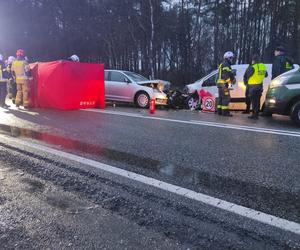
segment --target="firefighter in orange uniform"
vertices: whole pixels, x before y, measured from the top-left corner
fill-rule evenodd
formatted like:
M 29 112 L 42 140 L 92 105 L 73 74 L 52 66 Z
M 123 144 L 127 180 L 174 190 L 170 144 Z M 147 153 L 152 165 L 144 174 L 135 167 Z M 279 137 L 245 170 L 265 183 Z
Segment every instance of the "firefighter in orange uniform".
M 28 62 L 25 59 L 25 54 L 24 50 L 20 49 L 18 49 L 16 54 L 17 58 L 16 59 L 13 63 L 11 69 L 12 72 L 15 78 L 17 87 L 17 93 L 15 103 L 17 107 L 23 105 L 24 108 L 27 109 L 29 105 L 29 84 L 30 70 Z

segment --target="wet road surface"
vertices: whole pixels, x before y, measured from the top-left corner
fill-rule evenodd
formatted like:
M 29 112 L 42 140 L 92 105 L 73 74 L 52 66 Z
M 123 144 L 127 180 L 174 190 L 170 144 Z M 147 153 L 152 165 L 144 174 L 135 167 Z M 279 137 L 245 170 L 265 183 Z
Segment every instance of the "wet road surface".
M 181 197 L 99 171 L 61 159 L 56 159 L 53 155 L 34 151 L 9 142 L 10 137 L 45 145 L 127 170 L 250 208 L 294 222 L 300 223 L 300 170 L 300 131 L 285 117 L 263 118 L 258 121 L 249 121 L 245 116 L 238 114 L 232 119 L 197 112 L 160 110 L 154 115 L 162 120 L 145 119 L 138 116 L 149 116 L 148 111 L 129 108 L 108 108 L 106 113 L 91 111 L 55 111 L 37 110 L 28 112 L 15 110 L 1 111 L 0 131 L 3 137 L 1 144 L 0 173 L 1 188 L 0 207 L 2 211 L 6 211 L 0 220 L 9 228 L 18 228 L 15 234 L 14 229 L 0 232 L 0 242 L 10 247 L 17 241 L 25 247 L 44 248 L 43 238 L 53 247 L 97 248 L 174 249 L 227 249 L 279 249 L 299 247 L 299 235 L 266 225 Z M 215 127 L 215 123 L 222 124 L 232 124 L 241 128 L 248 126 L 267 129 L 262 132 L 232 128 Z M 50 222 L 61 225 L 56 227 L 49 226 Z M 70 211 L 76 214 L 70 219 L 68 216 Z M 278 130 L 287 132 L 281 134 L 273 134 Z M 59 230 L 68 232 L 61 236 Z M 34 221 L 30 227 L 27 220 Z M 77 239 L 71 238 L 72 234 L 77 235 Z M 102 228 L 100 224 L 105 224 L 107 229 Z M 83 213 L 80 219 L 75 216 Z M 21 234 L 25 236 L 20 238 L 16 235 Z M 145 240 L 136 241 L 137 237 Z M 179 123 L 173 120 L 185 121 Z M 197 120 L 203 124 L 197 125 Z

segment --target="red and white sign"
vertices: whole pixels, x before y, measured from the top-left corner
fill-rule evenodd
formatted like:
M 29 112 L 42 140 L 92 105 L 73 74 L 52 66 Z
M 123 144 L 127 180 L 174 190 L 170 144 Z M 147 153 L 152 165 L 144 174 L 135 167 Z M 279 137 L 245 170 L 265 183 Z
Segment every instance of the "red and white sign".
M 215 112 L 216 108 L 215 110 L 215 97 L 209 96 L 207 96 L 202 98 L 202 112 Z

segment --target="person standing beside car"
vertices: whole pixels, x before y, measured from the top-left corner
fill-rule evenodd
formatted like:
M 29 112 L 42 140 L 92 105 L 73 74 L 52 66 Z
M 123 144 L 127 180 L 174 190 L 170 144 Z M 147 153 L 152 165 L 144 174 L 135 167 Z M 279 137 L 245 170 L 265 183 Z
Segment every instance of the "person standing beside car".
M 218 115 L 228 116 L 232 116 L 230 113 L 229 108 L 230 98 L 231 100 L 229 85 L 234 84 L 235 80 L 234 72 L 233 71 L 231 67 L 233 63 L 234 56 L 233 52 L 229 51 L 224 54 L 224 60 L 220 65 L 218 71 L 217 85 L 218 89 L 218 103 L 217 105 Z
M 12 63 L 15 61 L 15 57 L 13 56 L 9 56 L 8 58 L 6 67 L 7 75 L 8 82 L 7 83 L 8 87 L 7 85 L 8 98 L 11 99 L 13 104 L 15 104 L 16 95 L 17 91 L 16 83 L 11 70 L 12 67 Z
M 292 59 L 286 55 L 286 51 L 284 47 L 283 46 L 279 46 L 275 49 L 274 54 L 275 58 L 272 66 L 272 79 L 273 79 L 282 74 L 294 68 Z
M 9 106 L 5 104 L 6 97 L 7 93 L 7 76 L 6 71 L 5 64 L 3 60 L 4 59 L 2 55 L 0 53 L 0 107 L 4 108 L 8 108 Z
M 16 80 L 17 90 L 16 100 L 15 103 L 18 108 L 22 103 L 22 105 L 26 110 L 29 106 L 29 84 L 30 70 L 28 62 L 25 59 L 25 54 L 24 50 L 20 49 L 16 52 L 17 59 L 12 63 L 12 65 L 11 70 Z
M 260 62 L 259 58 L 260 57 L 256 54 L 252 56 L 252 63 L 247 69 L 244 75 L 244 81 L 246 85 L 247 83 L 249 90 L 249 94 L 252 106 L 252 115 L 247 118 L 251 119 L 258 119 L 259 112 L 260 108 L 260 101 L 263 91 L 263 83 L 264 79 L 268 76 L 266 65 Z
M 246 88 L 245 91 L 245 99 L 246 109 L 241 113 L 246 114 L 250 114 L 251 102 L 251 101 L 249 93 L 249 86 L 248 81 L 249 75 L 248 77 L 246 73 L 249 68 L 250 71 L 252 67 L 251 66 L 251 62 L 245 73 L 243 78 L 245 87 Z
M 241 113 L 246 114 L 250 114 L 251 102 L 250 96 L 249 93 L 249 87 L 246 77 L 245 79 L 245 74 L 244 76 L 244 83 L 246 88 L 245 91 L 245 99 L 246 109 Z

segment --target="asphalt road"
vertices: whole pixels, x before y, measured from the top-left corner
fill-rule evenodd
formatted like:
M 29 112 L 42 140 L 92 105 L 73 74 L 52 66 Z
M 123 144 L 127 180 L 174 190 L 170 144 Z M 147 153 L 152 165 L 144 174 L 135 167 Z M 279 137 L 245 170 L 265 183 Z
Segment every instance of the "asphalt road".
M 93 168 L 89 165 L 45 152 L 42 146 L 75 155 L 170 184 L 267 214 L 295 223 L 300 227 L 300 130 L 291 123 L 287 117 L 262 118 L 258 121 L 248 121 L 247 116 L 236 113 L 234 117 L 230 118 L 188 111 L 159 110 L 152 116 L 147 111 L 126 107 L 109 108 L 105 110 L 63 111 L 44 110 L 22 111 L 13 109 L 0 111 L 0 249 L 65 249 L 213 249 L 300 249 L 300 234 L 239 215 L 210 205 L 105 171 Z M 39 149 L 26 146 L 22 142 L 32 145 L 41 145 Z

